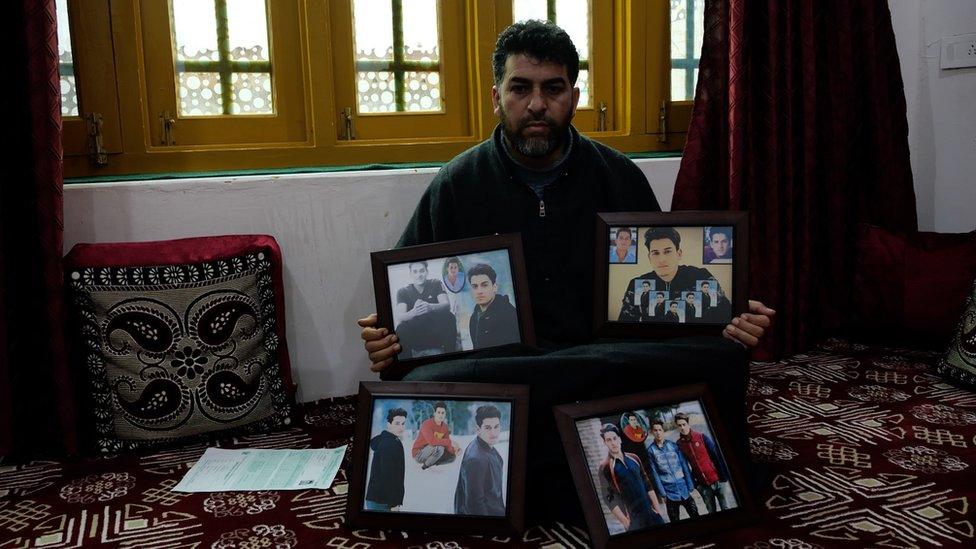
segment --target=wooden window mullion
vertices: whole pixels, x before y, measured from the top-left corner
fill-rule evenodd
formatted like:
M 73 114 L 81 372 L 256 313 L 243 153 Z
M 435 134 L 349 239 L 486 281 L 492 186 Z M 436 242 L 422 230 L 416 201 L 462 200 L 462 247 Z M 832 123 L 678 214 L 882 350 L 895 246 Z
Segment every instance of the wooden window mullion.
M 221 86 L 221 98 L 223 114 L 228 115 L 232 114 L 233 97 L 232 90 L 232 71 L 230 59 L 229 36 L 229 30 L 226 0 L 215 0 L 215 8 L 217 31 L 217 40 L 219 60 L 218 64 Z

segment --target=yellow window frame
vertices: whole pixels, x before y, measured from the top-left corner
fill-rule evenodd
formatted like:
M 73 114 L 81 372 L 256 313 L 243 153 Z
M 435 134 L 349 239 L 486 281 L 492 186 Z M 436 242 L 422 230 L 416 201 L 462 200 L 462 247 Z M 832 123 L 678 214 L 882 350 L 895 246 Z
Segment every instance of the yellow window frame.
M 118 153 L 122 151 L 118 93 L 115 83 L 116 77 L 113 50 L 113 42 L 110 21 L 108 0 L 69 0 L 67 4 L 71 36 L 76 89 L 79 105 L 79 116 L 65 116 L 62 122 L 64 156 L 88 157 L 89 151 L 89 123 L 85 118 L 94 113 L 101 118 L 102 149 L 107 153 Z

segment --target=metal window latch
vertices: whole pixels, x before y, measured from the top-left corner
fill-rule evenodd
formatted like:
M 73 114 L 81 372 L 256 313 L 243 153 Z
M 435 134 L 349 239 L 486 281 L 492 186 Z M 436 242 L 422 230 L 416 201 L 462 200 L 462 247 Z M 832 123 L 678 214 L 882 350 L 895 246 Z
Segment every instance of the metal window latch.
M 87 135 L 87 146 L 90 161 L 92 165 L 98 167 L 108 165 L 108 157 L 103 145 L 103 136 L 102 132 L 103 122 L 103 116 L 99 113 L 90 113 L 85 116 Z
M 607 122 L 608 110 L 605 102 L 600 102 L 598 121 L 597 127 L 597 131 L 607 131 Z
M 669 138 L 668 131 L 668 102 L 662 99 L 659 111 L 659 142 L 667 142 Z
M 161 145 L 166 146 L 171 146 L 176 144 L 175 137 L 175 129 L 176 121 L 171 112 L 167 110 L 159 114 L 159 118 L 161 123 Z
M 354 121 L 351 107 L 345 107 L 340 114 L 343 124 L 343 134 L 341 138 L 345 140 L 356 140 L 355 132 Z

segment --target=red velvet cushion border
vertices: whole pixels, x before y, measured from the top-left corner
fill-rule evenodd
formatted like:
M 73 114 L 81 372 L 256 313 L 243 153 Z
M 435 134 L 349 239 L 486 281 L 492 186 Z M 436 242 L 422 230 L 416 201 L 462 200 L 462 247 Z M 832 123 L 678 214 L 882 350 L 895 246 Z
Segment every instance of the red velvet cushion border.
M 872 225 L 860 225 L 857 243 L 857 265 L 854 284 L 854 332 L 868 339 L 901 345 L 915 345 L 931 348 L 943 348 L 949 341 L 964 307 L 971 283 L 976 275 L 976 231 L 969 233 L 942 233 L 922 232 L 907 234 L 893 233 Z
M 276 329 L 279 342 L 279 363 L 285 376 L 284 383 L 290 396 L 294 398 L 295 388 L 291 373 L 289 356 L 285 334 L 285 310 L 282 271 L 282 260 L 280 248 L 274 237 L 269 235 L 222 235 L 155 241 L 116 243 L 76 244 L 67 255 L 64 262 L 66 270 L 90 267 L 103 267 L 114 266 L 123 267 L 152 266 L 208 262 L 228 258 L 263 249 L 271 250 L 273 262 L 273 283 L 275 291 Z

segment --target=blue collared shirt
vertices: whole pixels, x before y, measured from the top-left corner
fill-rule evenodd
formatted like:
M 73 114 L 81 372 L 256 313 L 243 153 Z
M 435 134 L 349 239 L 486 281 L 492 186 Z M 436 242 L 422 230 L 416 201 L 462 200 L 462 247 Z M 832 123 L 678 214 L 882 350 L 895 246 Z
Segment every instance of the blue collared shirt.
M 651 469 L 652 477 L 657 493 L 665 495 L 667 499 L 674 501 L 681 501 L 687 499 L 694 487 L 691 471 L 687 461 L 676 443 L 666 439 L 660 448 L 653 439 L 647 448 L 651 459 Z
M 626 256 L 624 261 L 618 261 L 618 257 L 616 253 L 616 246 L 610 246 L 609 259 L 610 263 L 637 263 L 636 254 L 636 245 L 631 245 L 628 249 Z

